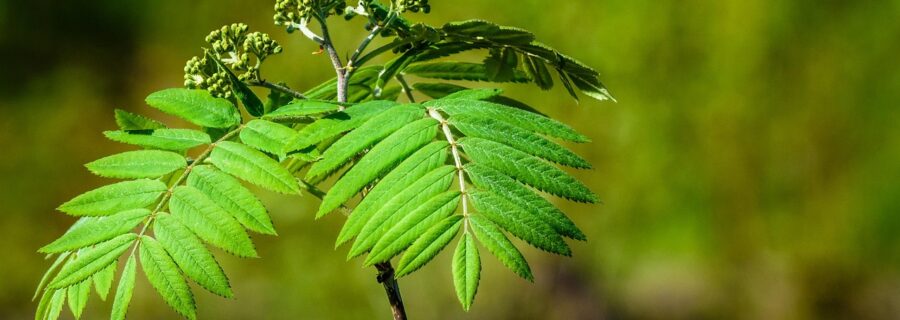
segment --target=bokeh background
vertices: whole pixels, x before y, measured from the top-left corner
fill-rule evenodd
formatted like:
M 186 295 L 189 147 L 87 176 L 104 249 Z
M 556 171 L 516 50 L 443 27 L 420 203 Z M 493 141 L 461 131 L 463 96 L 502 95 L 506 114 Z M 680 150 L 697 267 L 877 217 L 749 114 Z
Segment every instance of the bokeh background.
M 399 281 L 411 319 L 900 319 L 900 21 L 900 1 L 796 1 L 498 0 L 432 0 L 433 14 L 412 16 L 433 24 L 479 17 L 532 30 L 545 42 L 597 68 L 620 103 L 572 102 L 560 87 L 545 93 L 527 86 L 503 86 L 511 96 L 526 101 L 589 135 L 594 143 L 570 146 L 595 164 L 595 170 L 574 172 L 605 201 L 598 206 L 559 203 L 584 230 L 590 241 L 573 243 L 574 258 L 556 258 L 529 248 L 523 250 L 537 276 L 534 284 L 524 282 L 485 254 L 482 285 L 471 313 L 462 312 L 453 292 L 447 251 L 422 271 Z M 113 108 L 122 108 L 177 122 L 147 107 L 142 99 L 153 90 L 180 85 L 184 61 L 199 53 L 208 30 L 239 20 L 280 40 L 287 52 L 268 61 L 263 74 L 302 89 L 334 76 L 325 56 L 309 54 L 317 48 L 298 34 L 286 34 L 271 23 L 271 2 L 242 0 L 196 1 L 152 0 L 114 1 L 0 0 L 0 240 L 0 319 L 26 319 L 33 316 L 32 290 L 49 263 L 35 250 L 61 234 L 75 220 L 53 210 L 60 202 L 110 181 L 89 175 L 83 163 L 129 148 L 103 139 L 100 131 L 114 128 Z M 315 200 L 261 192 L 281 235 L 276 237 L 255 236 L 262 259 L 245 260 L 219 255 L 235 286 L 235 302 L 196 290 L 202 319 L 388 319 L 390 314 L 374 271 L 344 260 L 345 248 L 331 249 L 342 220 L 338 215 L 313 222 Z M 177 317 L 142 279 L 129 312 L 132 319 L 172 319 Z M 340 51 L 348 52 L 365 35 L 359 24 L 335 20 L 332 27 Z M 85 319 L 106 318 L 111 304 L 92 296 Z

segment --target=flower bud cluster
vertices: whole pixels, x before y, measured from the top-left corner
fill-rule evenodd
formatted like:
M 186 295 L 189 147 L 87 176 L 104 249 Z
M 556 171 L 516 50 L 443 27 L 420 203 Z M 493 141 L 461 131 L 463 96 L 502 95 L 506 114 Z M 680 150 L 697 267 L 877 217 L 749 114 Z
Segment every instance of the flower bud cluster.
M 235 73 L 241 81 L 259 78 L 259 65 L 269 56 L 282 52 L 282 47 L 267 34 L 258 32 L 248 33 L 249 28 L 245 24 L 238 23 L 224 26 L 211 32 L 205 39 L 211 47 L 210 54 Z M 227 98 L 231 97 L 231 84 L 225 70 L 220 70 L 216 62 L 204 55 L 203 57 L 194 57 L 187 62 L 184 70 L 185 87 L 194 88 L 209 90 L 214 96 Z M 251 54 L 255 59 L 255 63 L 251 65 Z
M 431 8 L 427 0 L 396 0 L 395 4 L 397 11 L 402 12 L 410 11 L 416 13 L 420 11 L 426 14 L 430 12 Z
M 326 16 L 332 14 L 343 14 L 346 5 L 344 0 L 277 0 L 274 7 L 275 13 L 273 18 L 276 25 L 286 26 L 288 31 L 291 32 L 310 18 L 312 14 L 319 12 Z

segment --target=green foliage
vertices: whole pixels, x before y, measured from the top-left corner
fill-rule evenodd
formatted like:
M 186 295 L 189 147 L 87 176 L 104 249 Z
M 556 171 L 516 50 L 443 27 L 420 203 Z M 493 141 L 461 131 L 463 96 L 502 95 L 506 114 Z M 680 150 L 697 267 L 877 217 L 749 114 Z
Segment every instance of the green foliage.
M 523 255 L 506 234 L 510 234 L 542 250 L 563 255 L 572 254 L 565 238 L 584 240 L 586 236 L 539 191 L 581 202 L 597 202 L 597 198 L 588 188 L 557 165 L 587 170 L 592 165 L 554 139 L 582 143 L 590 139 L 523 103 L 501 95 L 501 89 L 469 88 L 454 84 L 414 82 L 421 79 L 530 84 L 546 90 L 555 85 L 551 70 L 577 100 L 577 90 L 596 99 L 611 99 L 595 70 L 536 41 L 532 32 L 479 20 L 452 22 L 439 27 L 410 23 L 402 13 L 430 11 L 429 1 L 393 1 L 391 6 L 368 0 L 351 7 L 334 0 L 278 0 L 274 21 L 317 42 L 338 66 L 342 63 L 323 24 L 321 36 L 308 27 L 309 22 L 325 23 L 330 15 L 365 16 L 370 34 L 344 65 L 336 68 L 336 77 L 301 93 L 283 84 L 265 81 L 259 69 L 265 58 L 282 50 L 268 35 L 250 31 L 245 24 L 230 24 L 210 33 L 202 57 L 190 58 L 185 68 L 185 89 L 165 89 L 148 95 L 146 104 L 200 127 L 171 129 L 157 120 L 117 109 L 114 115 L 120 130 L 103 132 L 110 140 L 145 148 L 108 156 L 87 164 L 87 169 L 102 177 L 129 179 L 86 192 L 61 205 L 58 210 L 80 218 L 63 236 L 38 250 L 58 256 L 38 286 L 38 319 L 57 318 L 66 299 L 75 318 L 80 317 L 93 286 L 104 301 L 115 279 L 119 258 L 129 252 L 112 303 L 111 319 L 124 319 L 135 287 L 137 258 L 149 283 L 176 312 L 192 320 L 198 314 L 187 278 L 213 294 L 228 298 L 234 297 L 230 282 L 207 244 L 240 257 L 258 256 L 247 230 L 268 235 L 277 234 L 265 206 L 241 181 L 282 194 L 299 195 L 302 190 L 322 199 L 316 219 L 338 209 L 350 214 L 337 237 L 336 246 L 352 241 L 347 258 L 365 255 L 362 264 L 383 266 L 399 255 L 395 277 L 405 276 L 427 265 L 462 232 L 453 255 L 452 274 L 458 297 L 465 311 L 473 304 L 482 272 L 477 241 L 516 275 L 533 282 L 533 274 Z M 489 54 L 480 61 L 451 61 L 439 59 L 480 48 Z M 363 66 L 365 62 L 389 51 L 397 54 L 384 65 Z M 365 47 L 377 36 L 393 38 L 387 44 L 367 52 Z M 265 105 L 251 88 L 260 86 L 270 90 Z M 435 100 L 415 104 L 415 90 Z M 244 120 L 237 104 L 241 104 L 250 118 Z M 402 92 L 409 103 L 396 102 Z
M 147 150 L 130 151 L 102 158 L 85 165 L 91 172 L 99 176 L 105 177 L 126 179 L 145 178 L 157 178 L 170 173 L 176 170 L 185 168 L 187 164 L 183 156 L 169 151 Z

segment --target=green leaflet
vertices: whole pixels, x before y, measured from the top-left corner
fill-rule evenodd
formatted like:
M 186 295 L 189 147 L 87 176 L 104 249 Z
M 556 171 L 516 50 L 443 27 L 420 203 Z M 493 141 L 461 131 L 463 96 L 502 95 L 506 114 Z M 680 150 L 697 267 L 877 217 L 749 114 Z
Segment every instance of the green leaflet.
M 493 81 L 494 79 L 490 77 L 485 65 L 481 64 L 464 62 L 444 61 L 439 62 L 434 62 L 414 64 L 403 70 L 404 74 L 410 74 L 425 78 L 449 80 L 484 81 Z M 524 72 L 516 70 L 506 79 L 499 79 L 505 82 L 515 82 L 522 83 L 530 80 Z
M 449 145 L 446 141 L 434 141 L 417 151 L 402 162 L 376 184 L 368 194 L 356 207 L 343 226 L 336 242 L 336 247 L 348 241 L 359 233 L 368 220 L 380 207 L 376 206 L 384 203 L 400 191 L 432 170 L 444 164 L 448 156 L 447 149 Z
M 343 111 L 330 114 L 304 127 L 299 131 L 296 139 L 288 144 L 287 152 L 303 149 L 317 144 L 327 139 L 338 135 L 343 132 L 352 130 L 364 123 L 372 117 L 398 104 L 397 102 L 391 101 L 378 100 L 363 103 L 349 107 Z
M 218 143 L 211 153 L 209 161 L 222 171 L 261 187 L 274 191 L 287 194 L 298 194 L 300 190 L 296 179 L 276 161 L 262 153 L 243 144 L 229 141 L 223 141 Z
M 226 128 L 240 124 L 240 115 L 236 107 L 227 100 L 213 97 L 207 90 L 196 90 L 177 88 L 170 88 L 150 94 L 145 100 L 147 104 L 164 112 L 184 119 L 199 126 L 215 128 Z
M 242 81 L 214 55 L 207 51 L 205 52 L 206 58 L 215 62 L 219 69 L 225 73 L 232 85 L 232 91 L 236 97 L 240 100 L 249 114 L 255 117 L 261 116 L 265 111 L 264 106 L 260 100 L 246 84 Z
M 138 178 L 157 178 L 177 170 L 185 168 L 187 165 L 185 158 L 179 154 L 167 151 L 151 150 L 140 150 L 136 151 L 129 151 L 109 156 L 96 160 L 85 165 L 91 172 L 99 176 L 113 178 L 129 179 Z
M 460 191 L 447 191 L 433 197 L 420 205 L 391 227 L 376 242 L 366 260 L 364 265 L 369 266 L 380 262 L 387 261 L 404 250 L 431 227 L 453 213 L 459 204 Z
M 597 197 L 585 186 L 580 182 L 563 171 L 546 162 L 503 144 L 478 138 L 467 137 L 459 140 L 460 145 L 472 161 L 488 166 L 509 175 L 517 180 L 549 193 L 579 202 L 593 203 L 598 201 Z
M 571 256 L 571 250 L 560 235 L 551 227 L 537 217 L 533 216 L 527 211 L 516 204 L 488 191 L 474 190 L 469 193 L 471 199 L 479 213 L 485 216 L 515 236 L 542 250 L 567 256 Z
M 86 280 L 82 281 L 67 288 L 67 295 L 69 308 L 75 318 L 79 320 L 90 296 L 91 282 L 90 278 Z
M 75 259 L 70 260 L 64 265 L 56 276 L 47 287 L 53 289 L 63 288 L 82 281 L 106 267 L 110 264 L 117 260 L 120 255 L 133 243 L 137 236 L 132 233 L 128 233 L 81 251 Z
M 94 286 L 98 295 L 101 300 L 105 301 L 107 297 L 113 281 L 118 264 L 114 262 L 109 265 L 96 274 L 92 277 Z
M 177 312 L 189 319 L 196 319 L 196 308 L 193 295 L 189 287 L 172 258 L 167 253 L 160 243 L 149 237 L 145 236 L 141 238 L 140 255 L 140 262 L 145 275 L 150 283 L 167 303 Z
M 491 48 L 489 56 L 484 60 L 484 64 L 486 71 L 487 78 L 491 81 L 498 82 L 503 82 L 514 81 L 518 74 L 524 75 L 517 69 L 518 63 L 518 55 L 512 48 L 506 47 L 502 48 Z M 522 82 L 530 80 L 528 79 Z
M 466 311 L 470 309 L 477 291 L 480 278 L 481 266 L 479 255 L 475 242 L 470 234 L 467 231 L 459 242 L 454 254 L 452 265 L 454 284 L 459 300 Z
M 514 179 L 498 171 L 486 166 L 473 163 L 465 164 L 465 171 L 476 187 L 491 191 L 495 194 L 504 198 L 528 211 L 533 215 L 540 218 L 551 226 L 561 235 L 578 240 L 586 240 L 586 236 L 565 214 L 545 199 Z
M 411 84 L 415 90 L 420 92 L 431 98 L 435 99 L 439 99 L 447 96 L 453 93 L 465 90 L 468 88 L 462 86 L 446 83 L 423 83 L 422 82 Z
M 468 220 L 479 241 L 483 245 L 507 267 L 522 278 L 533 282 L 533 276 L 530 268 L 527 262 L 521 253 L 494 223 L 480 215 L 470 215 Z
M 132 209 L 109 216 L 101 217 L 85 217 L 80 219 L 62 236 L 56 240 L 38 250 L 40 253 L 58 253 L 75 250 L 108 240 L 125 233 L 129 231 L 138 225 L 150 214 L 150 210 L 146 209 Z
M 58 210 L 74 216 L 92 216 L 107 215 L 126 210 L 146 207 L 154 203 L 167 188 L 165 184 L 157 180 L 142 179 L 130 181 L 125 181 L 104 186 L 87 192 L 76 197 L 61 205 Z
M 451 184 L 455 170 L 454 166 L 446 165 L 433 170 L 402 190 L 394 196 L 385 200 L 382 204 L 378 205 L 379 209 L 367 222 L 360 232 L 349 253 L 348 258 L 356 257 L 371 249 L 384 234 L 418 206 L 435 195 L 446 190 Z
M 209 250 L 205 247 L 197 236 L 175 218 L 167 214 L 159 214 L 154 229 L 155 236 L 159 242 L 177 264 L 183 273 L 209 291 L 218 295 L 229 298 L 233 296 L 229 282 L 222 269 Z
M 576 168 L 592 168 L 588 162 L 571 151 L 536 134 L 506 123 L 489 118 L 465 114 L 452 116 L 448 121 L 466 136 L 480 138 L 502 143 L 526 153 L 560 164 Z
M 432 140 L 437 135 L 438 122 L 430 118 L 425 118 L 411 123 L 396 131 L 376 145 L 365 155 L 339 180 L 335 184 L 323 199 L 316 217 L 318 218 L 332 211 L 349 199 L 386 170 Z
M 286 126 L 266 120 L 255 119 L 247 123 L 240 133 L 240 139 L 247 145 L 252 147 L 278 156 L 283 159 L 286 154 L 286 146 L 289 141 L 293 141 L 297 135 L 296 131 Z
M 45 319 L 58 319 L 60 315 L 66 300 L 66 289 L 59 289 L 55 290 L 49 303 L 48 309 L 45 315 Z
M 531 42 L 535 39 L 534 35 L 526 30 L 512 27 L 500 26 L 490 22 L 482 20 L 473 19 L 464 21 L 446 23 L 441 29 L 452 37 L 459 37 L 463 39 L 480 38 L 503 44 L 527 44 Z
M 120 129 L 126 131 L 136 131 L 160 129 L 165 128 L 165 125 L 157 121 L 138 114 L 119 109 L 115 109 L 115 121 Z
M 416 60 L 416 55 L 422 51 L 418 49 L 413 49 L 408 51 L 388 62 L 380 72 L 379 72 L 375 86 L 376 97 L 380 97 L 380 94 L 386 83 L 392 79 L 410 64 Z
M 309 119 L 314 116 L 327 113 L 331 113 L 339 110 L 340 105 L 331 102 L 312 100 L 300 100 L 287 105 L 283 106 L 272 112 L 263 116 L 263 119 L 274 121 L 292 121 Z
M 206 195 L 248 229 L 255 232 L 273 235 L 277 234 L 265 207 L 255 196 L 236 179 L 210 166 L 202 165 L 194 167 L 187 179 L 187 185 L 191 186 L 203 191 Z
M 429 228 L 427 232 L 420 237 L 408 248 L 400 259 L 396 271 L 396 277 L 401 277 L 417 270 L 429 262 L 446 247 L 459 231 L 462 225 L 462 215 L 453 215 L 446 218 L 439 223 Z
M 543 61 L 533 56 L 524 55 L 523 62 L 530 77 L 537 86 L 544 90 L 548 90 L 553 87 L 554 82 L 551 74 Z
M 135 282 L 136 268 L 135 255 L 130 255 L 124 268 L 117 287 L 112 307 L 110 319 L 113 320 L 124 320 L 126 315 L 128 306 L 130 303 L 132 296 Z
M 372 118 L 342 137 L 329 147 L 322 155 L 322 160 L 314 163 L 307 173 L 306 181 L 317 181 L 338 168 L 355 155 L 409 123 L 424 116 L 424 111 L 420 105 L 402 105 L 388 110 Z
M 42 277 L 37 287 L 33 296 L 32 301 L 34 301 L 42 291 L 42 290 L 49 279 L 51 274 L 58 268 L 62 265 L 71 254 L 71 252 L 62 252 L 57 258 L 45 272 Z M 42 297 L 42 305 L 44 297 Z M 46 293 L 43 295 L 46 296 Z
M 447 99 L 459 99 L 480 100 L 484 100 L 499 96 L 502 92 L 502 89 L 480 88 L 474 89 L 467 89 L 454 92 L 447 95 L 442 98 Z
M 113 141 L 139 146 L 151 149 L 157 149 L 175 151 L 181 152 L 198 146 L 211 143 L 211 139 L 209 135 L 201 131 L 188 129 L 156 129 L 148 134 L 140 133 L 130 133 L 126 131 L 104 131 L 104 135 L 109 139 Z
M 249 236 L 234 218 L 201 191 L 193 187 L 187 186 L 179 186 L 174 189 L 169 205 L 172 215 L 203 240 L 228 252 L 241 257 L 257 257 L 257 253 Z
M 483 101 L 456 99 L 440 99 L 427 102 L 423 105 L 427 107 L 434 107 L 447 113 L 451 116 L 462 114 L 470 114 L 505 122 L 511 125 L 517 126 L 527 130 L 575 142 L 589 142 L 590 140 L 585 136 L 578 133 L 568 126 L 557 121 L 535 113 L 495 103 Z

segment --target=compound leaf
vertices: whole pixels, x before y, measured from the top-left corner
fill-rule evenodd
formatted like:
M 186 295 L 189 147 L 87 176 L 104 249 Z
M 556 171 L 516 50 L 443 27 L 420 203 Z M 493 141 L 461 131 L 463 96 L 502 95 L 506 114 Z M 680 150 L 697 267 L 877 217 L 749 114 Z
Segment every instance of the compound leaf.
M 340 105 L 330 102 L 314 100 L 301 100 L 281 107 L 263 116 L 262 118 L 271 121 L 293 121 L 310 119 L 313 116 L 322 114 L 335 112 L 339 110 Z

